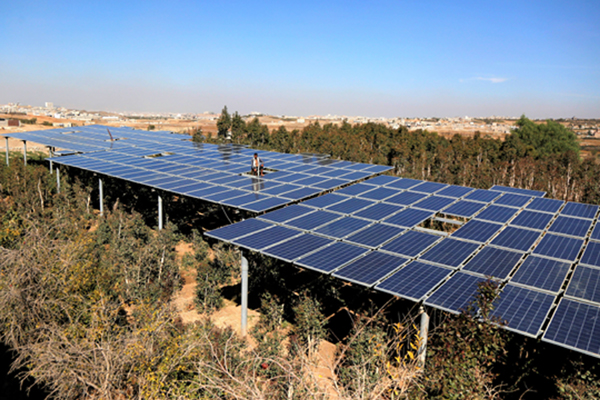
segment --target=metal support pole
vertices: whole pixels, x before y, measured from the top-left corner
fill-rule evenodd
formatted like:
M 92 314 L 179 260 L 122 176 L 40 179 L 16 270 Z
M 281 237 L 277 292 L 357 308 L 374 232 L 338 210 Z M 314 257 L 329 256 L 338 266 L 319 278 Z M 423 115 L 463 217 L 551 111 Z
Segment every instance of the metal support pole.
M 99 199 L 100 215 L 103 215 L 103 182 L 101 178 L 99 178 Z
M 60 193 L 60 171 L 58 166 L 56 169 L 57 188 L 57 193 Z
M 51 160 L 49 160 L 49 164 L 50 174 L 54 173 L 53 172 L 53 161 Z M 48 149 L 50 157 L 53 157 L 52 147 L 49 146 Z
M 27 149 L 26 142 L 27 141 L 23 140 L 23 150 L 24 164 L 26 167 L 27 163 Z
M 6 165 L 9 166 L 9 138 L 7 137 L 5 137 L 6 143 Z
M 243 336 L 245 336 L 247 332 L 247 324 L 248 302 L 248 260 L 244 256 L 243 252 L 241 252 L 241 283 L 242 287 L 241 298 L 241 331 Z
M 163 229 L 163 203 L 162 198 L 159 194 L 158 199 L 158 229 L 161 230 Z
M 420 308 L 421 321 L 420 322 L 420 345 L 418 351 L 418 363 L 421 368 L 424 368 L 425 364 L 427 343 L 428 331 L 429 321 L 429 317 L 422 305 Z

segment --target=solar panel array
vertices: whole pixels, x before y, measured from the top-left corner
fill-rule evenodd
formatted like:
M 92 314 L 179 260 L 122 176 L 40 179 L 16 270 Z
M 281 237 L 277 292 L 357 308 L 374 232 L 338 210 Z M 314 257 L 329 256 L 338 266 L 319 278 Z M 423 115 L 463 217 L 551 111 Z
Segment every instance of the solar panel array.
M 236 224 L 209 232 L 207 236 L 249 248 L 243 244 L 245 238 L 255 238 L 265 246 L 262 252 L 302 267 L 308 268 L 400 297 L 454 313 L 462 311 L 476 296 L 478 283 L 490 278 L 498 282 L 502 290 L 492 315 L 506 321 L 505 329 L 600 357 L 600 320 L 594 316 L 600 316 L 600 228 L 598 222 L 598 206 L 543 198 L 544 192 L 496 186 L 486 190 L 387 176 L 378 176 L 302 203 L 259 216 L 256 220 L 296 232 L 292 240 L 287 235 L 273 240 L 269 230 L 247 232 L 242 229 L 235 241 L 221 234 L 235 228 Z M 424 228 L 423 221 L 446 221 L 450 219 L 461 226 L 450 234 Z M 315 245 L 299 249 L 300 238 L 305 241 L 307 236 L 324 238 Z M 271 245 L 279 249 L 294 248 L 293 257 L 282 257 L 270 251 Z
M 110 141 L 106 126 L 93 125 L 79 128 L 51 130 L 11 134 L 11 137 L 84 153 L 50 158 L 56 164 L 77 168 L 192 198 L 198 199 L 252 212 L 259 213 L 314 196 L 325 191 L 341 187 L 391 169 L 386 166 L 335 160 L 311 154 L 288 154 L 250 149 L 243 146 L 194 143 L 189 136 L 164 132 L 137 131 L 129 128 L 109 128 L 114 140 Z M 268 169 L 263 177 L 248 176 L 253 153 L 257 153 Z M 349 203 L 339 205 L 342 210 L 353 209 L 371 201 L 354 199 Z

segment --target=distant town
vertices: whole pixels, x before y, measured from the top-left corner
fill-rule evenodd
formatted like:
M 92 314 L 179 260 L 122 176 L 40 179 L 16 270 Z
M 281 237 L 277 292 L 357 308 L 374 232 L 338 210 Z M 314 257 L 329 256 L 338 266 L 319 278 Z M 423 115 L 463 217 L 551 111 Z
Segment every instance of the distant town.
M 59 127 L 68 127 L 92 124 L 102 124 L 112 126 L 127 126 L 139 129 L 150 129 L 165 130 L 182 133 L 201 128 L 204 133 L 211 135 L 216 134 L 216 122 L 221 112 L 187 113 L 153 113 L 90 111 L 64 108 L 49 101 L 42 106 L 22 105 L 18 103 L 11 103 L 0 105 L 0 130 L 23 131 Z M 397 129 L 403 126 L 410 130 L 429 130 L 444 135 L 462 134 L 470 136 L 477 132 L 492 137 L 502 138 L 514 129 L 518 116 L 459 117 L 449 118 L 408 118 L 404 117 L 388 118 L 374 118 L 359 116 L 327 115 L 294 116 L 290 115 L 271 115 L 260 112 L 252 112 L 241 117 L 247 121 L 258 118 L 260 122 L 274 129 L 282 125 L 289 129 L 300 129 L 314 122 L 340 124 L 344 122 L 351 124 L 378 123 Z M 586 137 L 600 137 L 600 120 L 591 120 L 572 118 L 556 120 L 577 134 Z M 236 110 L 229 110 L 231 114 Z

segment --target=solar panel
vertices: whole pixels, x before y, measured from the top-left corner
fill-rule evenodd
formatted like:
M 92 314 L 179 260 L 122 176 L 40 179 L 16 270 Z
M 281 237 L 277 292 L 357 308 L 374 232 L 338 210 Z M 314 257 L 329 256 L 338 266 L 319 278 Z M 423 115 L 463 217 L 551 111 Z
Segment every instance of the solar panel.
M 419 224 L 429 218 L 434 214 L 428 211 L 413 209 L 406 209 L 384 219 L 383 222 L 404 227 L 411 228 Z
M 385 185 L 399 180 L 399 178 L 390 176 L 388 175 L 382 175 L 371 178 L 364 182 L 363 183 L 375 185 Z
M 350 214 L 367 207 L 374 204 L 374 202 L 369 200 L 362 199 L 356 198 L 352 198 L 328 207 L 326 209 L 329 211 L 337 212 L 346 214 Z
M 423 263 L 417 261 L 413 261 L 377 285 L 375 289 L 418 302 L 431 290 L 446 278 L 452 271 L 448 269 Z
M 594 205 L 578 203 L 568 202 L 565 206 L 561 212 L 561 215 L 566 215 L 578 217 L 582 218 L 593 219 L 598 209 L 598 206 Z
M 442 237 L 422 232 L 414 231 L 408 231 L 403 235 L 393 240 L 381 248 L 383 250 L 407 256 L 411 258 L 417 256 L 436 242 Z
M 518 228 L 509 226 L 502 231 L 490 244 L 526 252 L 530 250 L 531 246 L 535 243 L 540 236 L 542 232 Z
M 582 239 L 578 239 L 560 236 L 552 234 L 546 234 L 542 239 L 538 246 L 534 250 L 532 253 L 569 261 L 574 261 L 577 257 L 584 241 Z
M 471 201 L 460 200 L 442 211 L 444 214 L 457 216 L 466 218 L 471 217 L 484 207 L 485 207 L 485 204 Z
M 475 220 L 471 220 L 465 224 L 452 234 L 452 237 L 465 239 L 484 243 L 488 241 L 492 236 L 502 228 L 502 225 L 493 223 L 486 222 Z
M 229 190 L 228 190 L 214 194 L 209 195 L 204 197 L 207 199 L 211 201 L 220 203 L 225 200 L 231 199 L 235 197 L 241 196 L 248 193 L 244 191 L 233 189 Z
M 517 209 L 509 207 L 491 205 L 485 209 L 475 216 L 476 220 L 477 219 L 485 220 L 495 222 L 504 223 L 510 220 L 518 211 Z
M 537 197 L 542 197 L 547 193 L 545 192 L 526 189 L 516 188 L 504 186 L 496 185 L 489 189 L 492 190 L 499 191 L 503 192 L 514 193 L 532 197 L 534 196 Z
M 445 197 L 433 195 L 424 199 L 413 205 L 415 207 L 432 211 L 438 211 L 442 210 L 449 205 L 457 199 Z
M 450 238 L 445 238 L 424 254 L 420 259 L 452 267 L 458 267 L 465 261 L 478 249 L 479 245 Z
M 347 263 L 368 252 L 368 249 L 342 242 L 335 242 L 335 243 L 317 251 L 296 261 L 295 264 L 299 266 L 308 268 L 325 273 L 329 273 L 334 270 Z
M 311 187 L 315 187 L 323 190 L 327 190 L 334 189 L 347 184 L 351 182 L 350 181 L 341 179 L 329 179 L 322 182 L 316 183 L 311 185 Z
M 468 200 L 483 202 L 488 203 L 499 197 L 502 194 L 500 193 L 483 189 L 476 189 L 464 198 Z
M 209 232 L 205 232 L 204 235 L 215 239 L 226 241 L 230 241 L 236 238 L 238 238 L 254 232 L 257 232 L 272 226 L 270 223 L 254 219 L 249 219 L 237 223 L 213 230 Z
M 364 192 L 365 192 L 369 191 L 373 189 L 373 186 L 371 185 L 366 184 L 362 183 L 358 183 L 358 184 L 351 185 L 337 191 L 335 192 L 338 194 L 342 194 L 350 196 L 355 196 Z
M 362 198 L 374 200 L 383 200 L 399 193 L 398 190 L 383 187 L 379 187 L 370 191 L 364 192 L 357 195 Z
M 269 249 L 264 252 L 266 255 L 290 262 L 300 257 L 332 243 L 333 241 L 325 238 L 310 234 L 303 234 L 269 248 Z
M 280 242 L 284 241 L 302 233 L 296 230 L 280 226 L 273 226 L 271 227 L 256 233 L 233 240 L 232 242 L 237 245 L 254 251 L 260 251 Z
M 423 181 L 407 178 L 403 178 L 390 183 L 389 183 L 385 185 L 387 187 L 399 189 L 408 189 L 419 184 L 423 182 Z
M 501 279 L 506 279 L 510 273 L 522 258 L 523 254 L 521 253 L 490 247 L 484 247 L 473 259 L 466 264 L 463 270 L 473 272 L 488 277 L 493 277 Z
M 506 322 L 506 328 L 531 337 L 537 337 L 541 330 L 544 322 L 553 304 L 555 296 L 524 288 L 513 286 L 509 284 L 504 289 L 497 300 L 494 303 L 494 308 L 490 315 L 492 317 L 497 317 Z
M 527 205 L 527 209 L 540 211 L 554 213 L 560 209 L 564 203 L 564 201 L 552 199 L 538 198 L 534 198 L 531 203 Z
M 251 211 L 257 213 L 267 211 L 272 209 L 289 203 L 287 199 L 283 199 L 276 197 L 267 197 L 267 198 L 250 203 L 240 206 L 240 208 L 246 210 Z
M 438 183 L 436 182 L 424 182 L 420 184 L 411 188 L 411 190 L 418 192 L 427 193 L 431 194 L 436 192 L 448 186 L 447 184 Z
M 583 303 L 574 300 L 563 298 L 560 302 L 543 337 L 543 340 L 552 343 L 582 352 L 597 357 L 600 352 L 600 307 Z
M 379 252 L 380 251 L 372 251 L 365 256 L 354 261 L 339 270 L 333 274 L 335 277 L 351 281 L 366 286 L 371 286 L 386 276 L 406 263 L 408 259 L 401 257 Z
M 302 187 L 298 185 L 286 184 L 279 184 L 263 190 L 262 191 L 263 194 L 274 195 L 278 196 L 292 191 L 298 189 L 302 188 Z
M 403 228 L 393 226 L 380 223 L 377 223 L 353 234 L 347 237 L 344 241 L 355 243 L 366 246 L 375 248 L 380 246 L 384 243 L 405 231 Z
M 581 263 L 586 264 L 593 266 L 600 267 L 600 243 L 596 242 L 590 241 L 586 247 L 581 260 Z
M 591 239 L 600 241 L 600 223 L 597 222 L 593 231 L 592 230 L 592 234 L 590 236 Z
M 405 191 L 386 199 L 386 202 L 394 204 L 407 206 L 412 204 L 428 196 L 422 193 L 417 193 L 413 192 Z
M 494 203 L 498 205 L 503 205 L 515 207 L 522 207 L 530 201 L 532 197 L 527 196 L 523 196 L 515 194 L 505 194 L 494 202 Z
M 484 278 L 474 276 L 459 271 L 454 275 L 431 295 L 426 299 L 424 303 L 430 306 L 457 314 L 465 310 L 470 303 L 475 301 L 479 284 L 486 281 Z
M 222 201 L 224 205 L 238 207 L 245 204 L 252 203 L 256 201 L 265 199 L 271 196 L 265 196 L 258 193 L 249 193 L 229 200 Z
M 314 231 L 316 233 L 338 239 L 341 239 L 352 234 L 358 230 L 362 229 L 371 224 L 372 224 L 372 221 L 351 217 L 345 217 L 322 226 Z
M 340 202 L 349 199 L 349 196 L 344 196 L 334 193 L 331 193 L 323 195 L 302 202 L 303 205 L 305 205 L 317 208 L 324 208 Z
M 397 212 L 403 209 L 405 207 L 390 204 L 382 203 L 377 203 L 354 213 L 355 216 L 368 219 L 375 220 L 380 220 Z
M 575 269 L 574 273 L 567 288 L 566 295 L 572 297 L 597 303 L 600 303 L 600 269 L 595 268 L 582 265 L 578 265 Z
M 548 225 L 554 216 L 551 214 L 541 212 L 537 212 L 524 210 L 512 221 L 511 220 L 511 225 L 521 226 L 532 229 L 540 230 L 544 230 Z
M 316 188 L 304 187 L 292 191 L 283 193 L 278 196 L 285 198 L 287 198 L 293 200 L 298 200 L 315 195 L 321 192 L 321 190 Z
M 438 192 L 437 193 L 438 195 L 443 196 L 457 198 L 463 197 L 465 195 L 473 191 L 474 189 L 472 188 L 460 186 L 453 185 L 445 188 Z
M 590 228 L 592 224 L 591 220 L 562 216 L 558 216 L 554 223 L 550 227 L 548 231 L 551 232 L 560 233 L 572 236 L 581 237 L 585 237 Z
M 287 225 L 301 229 L 306 230 L 311 230 L 330 222 L 336 219 L 341 218 L 341 215 L 321 210 L 318 210 L 313 212 L 294 219 L 286 222 L 286 226 Z
M 512 282 L 556 293 L 560 290 L 565 279 L 571 267 L 571 263 L 534 256 L 529 256 L 519 268 L 511 280 Z

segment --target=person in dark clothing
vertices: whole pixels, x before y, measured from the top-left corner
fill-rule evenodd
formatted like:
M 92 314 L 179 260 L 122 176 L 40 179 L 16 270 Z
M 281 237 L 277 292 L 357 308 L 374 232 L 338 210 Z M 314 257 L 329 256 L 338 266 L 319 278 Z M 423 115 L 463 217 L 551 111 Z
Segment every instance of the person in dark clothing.
M 264 171 L 264 164 L 262 160 L 258 157 L 257 153 L 254 153 L 254 155 L 252 159 L 251 172 L 252 175 L 260 176 L 264 176 L 263 169 Z

